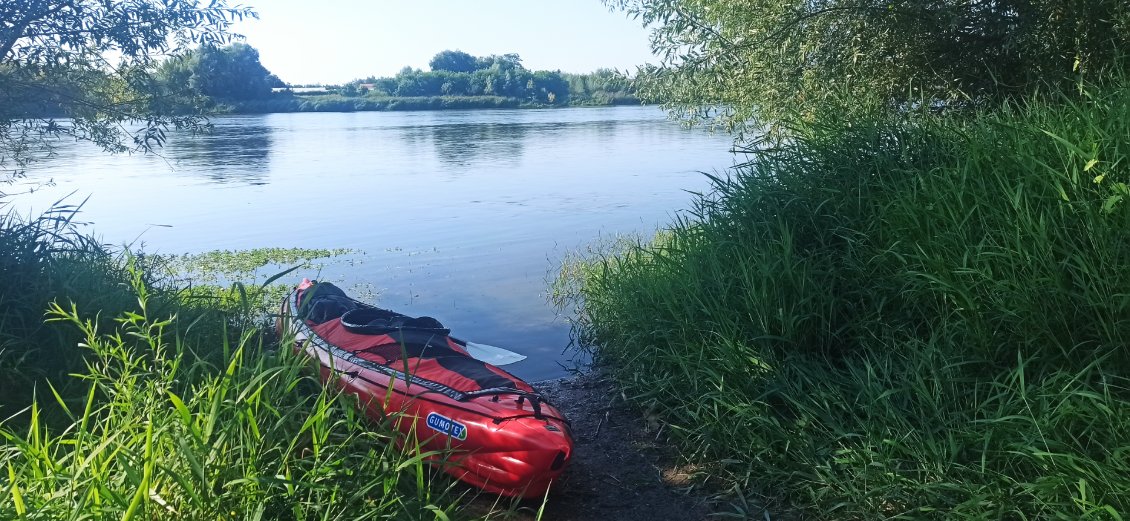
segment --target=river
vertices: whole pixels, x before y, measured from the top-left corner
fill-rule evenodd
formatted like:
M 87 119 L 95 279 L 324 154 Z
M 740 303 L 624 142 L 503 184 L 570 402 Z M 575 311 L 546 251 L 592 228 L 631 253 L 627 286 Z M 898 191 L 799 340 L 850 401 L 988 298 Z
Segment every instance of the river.
M 570 365 L 569 326 L 546 300 L 547 284 L 567 252 L 622 233 L 650 235 L 711 185 L 703 172 L 722 174 L 734 162 L 729 137 L 683 128 L 655 107 L 571 108 L 567 109 L 277 114 L 214 118 L 215 132 L 204 136 L 171 135 L 160 155 L 109 155 L 88 144 L 62 143 L 55 157 L 32 165 L 20 186 L 55 183 L 9 200 L 23 214 L 42 210 L 69 193 L 72 204 L 90 196 L 79 217 L 91 232 L 109 244 L 130 244 L 151 253 L 188 253 L 268 247 L 350 249 L 356 251 L 282 280 L 295 283 L 305 276 L 329 280 L 384 307 L 410 314 L 435 316 L 462 338 L 506 347 L 530 356 L 507 369 L 531 381 L 563 376 Z

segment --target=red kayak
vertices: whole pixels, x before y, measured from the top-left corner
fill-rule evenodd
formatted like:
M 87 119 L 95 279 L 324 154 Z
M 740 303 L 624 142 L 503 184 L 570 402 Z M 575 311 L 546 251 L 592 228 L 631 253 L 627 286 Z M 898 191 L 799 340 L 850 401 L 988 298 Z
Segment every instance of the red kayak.
M 542 496 L 570 462 L 573 446 L 568 424 L 563 415 L 524 381 L 499 368 L 469 356 L 465 342 L 451 337 L 448 330 L 431 317 L 411 317 L 363 304 L 331 284 L 304 280 L 284 303 L 280 332 L 287 329 L 295 336 L 295 347 L 320 363 L 321 378 L 358 397 L 366 414 L 376 421 L 391 416 L 397 429 L 404 434 L 401 444 L 412 438 L 424 450 L 455 449 L 442 468 L 458 479 L 490 492 L 515 497 Z

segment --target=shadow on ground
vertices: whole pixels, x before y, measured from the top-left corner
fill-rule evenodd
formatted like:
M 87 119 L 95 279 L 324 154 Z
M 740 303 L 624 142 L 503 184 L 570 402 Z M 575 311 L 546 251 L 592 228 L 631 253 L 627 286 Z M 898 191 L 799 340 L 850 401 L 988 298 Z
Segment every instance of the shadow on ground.
M 545 521 L 584 521 L 608 519 L 621 521 L 648 520 L 690 521 L 707 519 L 711 513 L 706 493 L 700 493 L 688 470 L 666 464 L 665 435 L 660 427 L 629 408 L 623 397 L 610 380 L 597 372 L 566 379 L 534 384 L 571 422 L 575 443 L 575 452 L 569 469 L 552 488 L 541 519 Z M 534 520 L 542 500 L 526 500 L 511 519 L 523 521 Z M 493 498 L 481 497 L 471 507 L 472 512 L 484 513 L 496 507 Z

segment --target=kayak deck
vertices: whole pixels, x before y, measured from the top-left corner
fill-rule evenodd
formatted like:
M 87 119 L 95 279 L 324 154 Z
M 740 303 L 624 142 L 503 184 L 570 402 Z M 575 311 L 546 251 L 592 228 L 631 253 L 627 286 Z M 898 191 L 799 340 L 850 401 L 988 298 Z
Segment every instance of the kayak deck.
M 541 496 L 567 466 L 572 454 L 573 443 L 566 419 L 527 383 L 496 366 L 477 360 L 468 354 L 465 343 L 454 340 L 436 319 L 411 317 L 369 306 L 350 298 L 331 284 L 304 281 L 284 304 L 281 331 L 288 331 L 295 337 L 295 348 L 318 362 L 322 379 L 357 397 L 367 416 L 375 420 L 389 419 L 402 436 L 400 444 L 451 453 L 444 461 L 436 461 L 446 473 L 489 492 L 518 497 Z

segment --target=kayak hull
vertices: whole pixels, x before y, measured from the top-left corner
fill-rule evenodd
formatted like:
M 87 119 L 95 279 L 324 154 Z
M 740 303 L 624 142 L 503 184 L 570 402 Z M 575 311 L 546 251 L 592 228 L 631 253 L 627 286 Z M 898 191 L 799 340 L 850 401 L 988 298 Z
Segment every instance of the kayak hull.
M 568 424 L 559 410 L 547 403 L 525 383 L 493 366 L 486 368 L 516 380 L 513 392 L 502 389 L 453 391 L 419 376 L 432 367 L 414 357 L 389 362 L 370 355 L 374 351 L 388 350 L 388 339 L 371 335 L 353 335 L 332 324 L 313 324 L 298 317 L 291 310 L 299 308 L 296 295 L 284 303 L 279 332 L 293 337 L 295 349 L 317 362 L 322 379 L 356 398 L 366 415 L 375 421 L 388 421 L 401 435 L 397 441 L 407 450 L 437 451 L 445 456 L 434 456 L 429 459 L 445 472 L 464 482 L 489 492 L 512 497 L 538 497 L 544 495 L 568 465 L 574 450 Z M 461 351 L 459 343 L 447 340 L 452 350 Z

